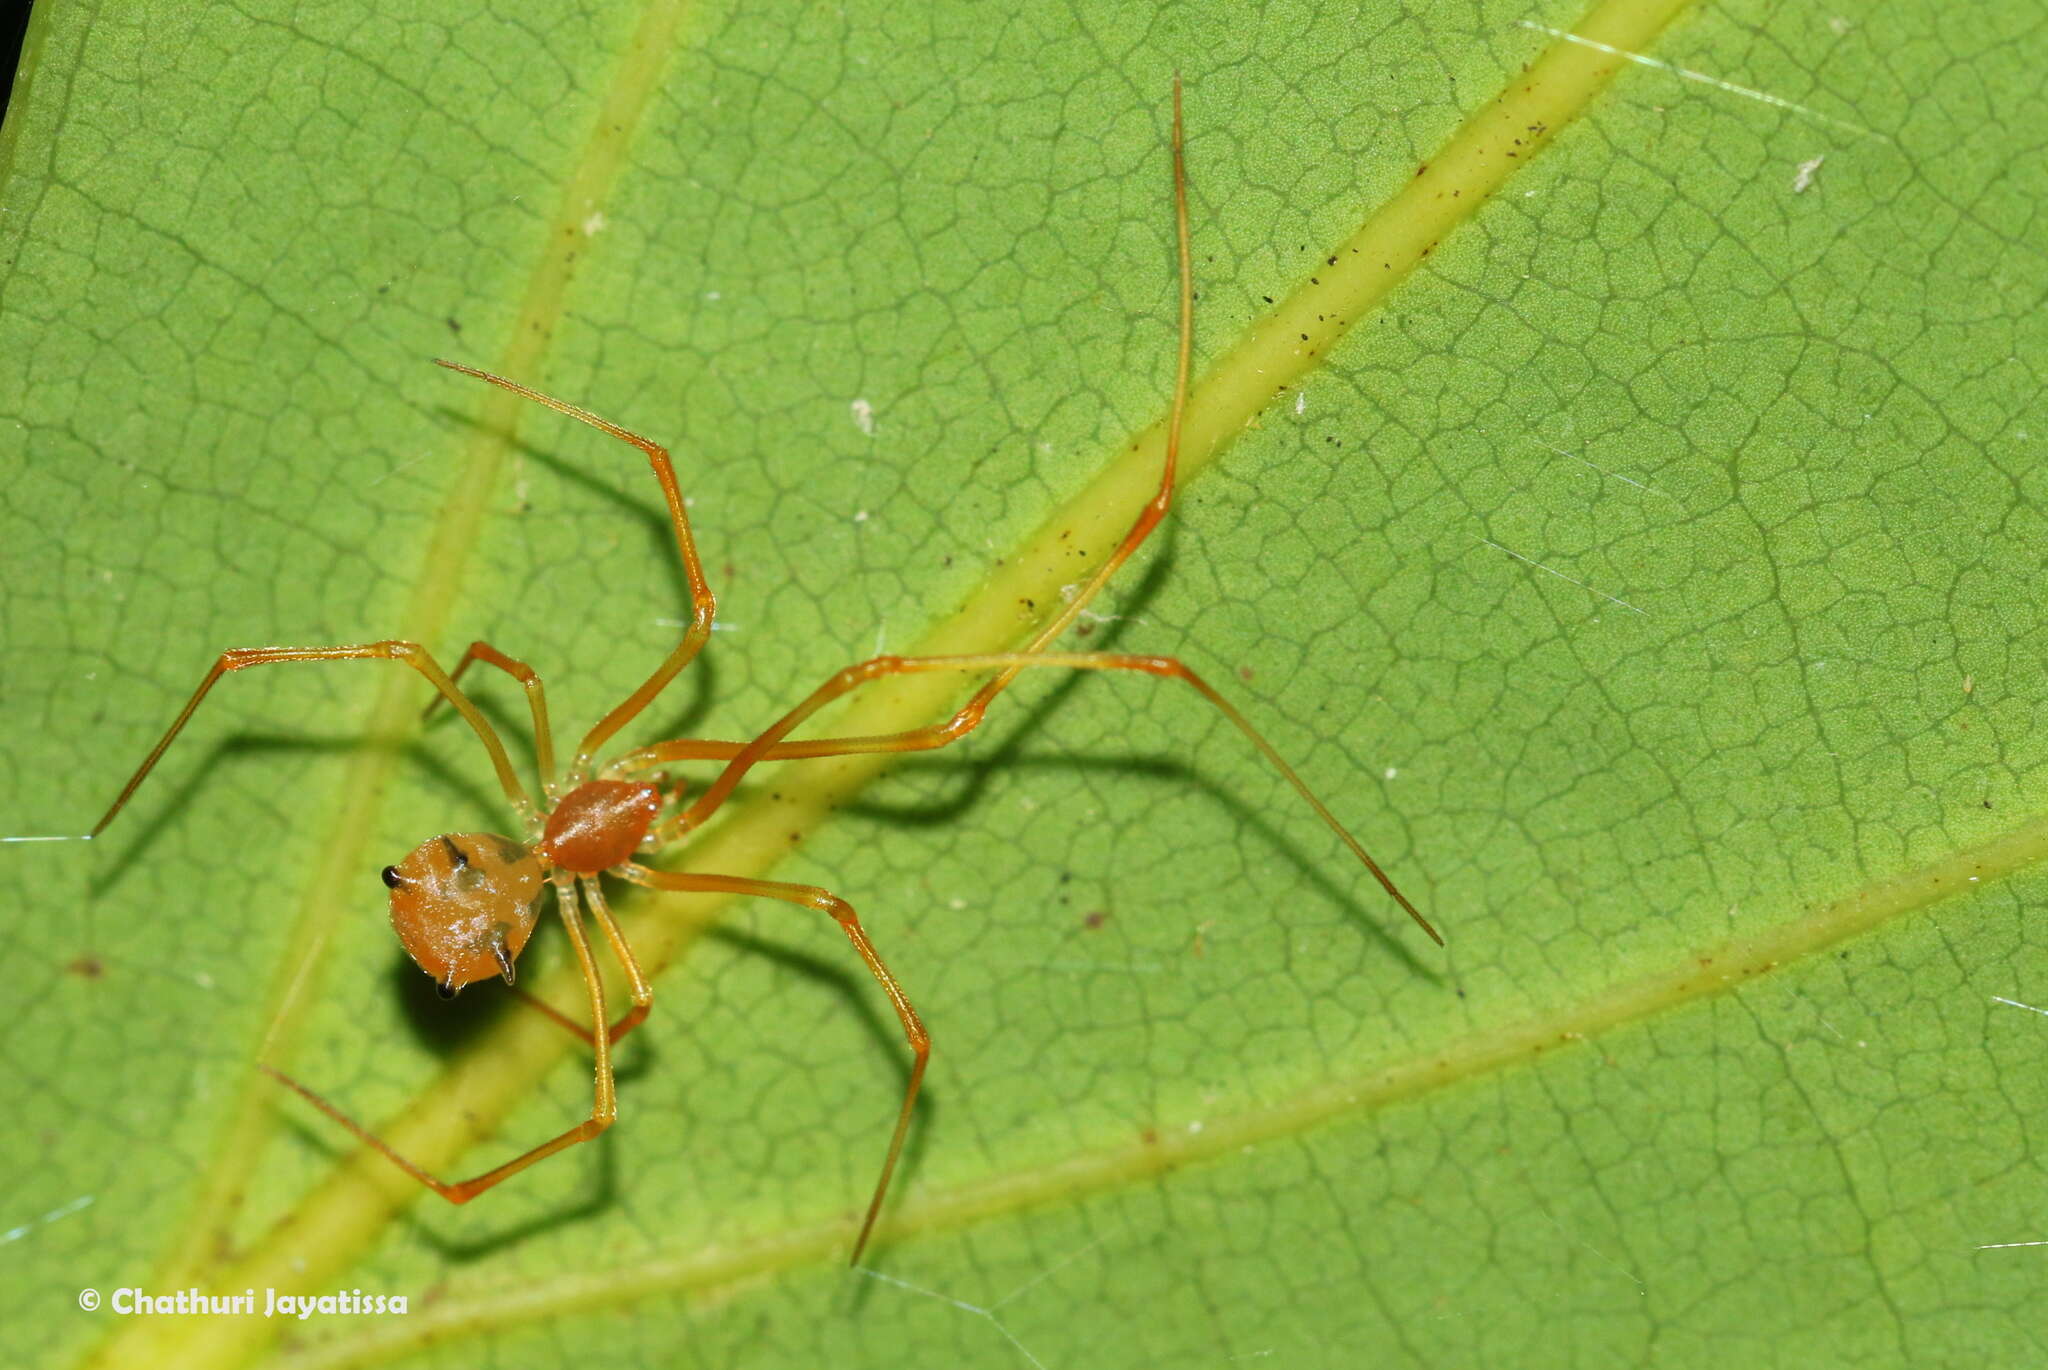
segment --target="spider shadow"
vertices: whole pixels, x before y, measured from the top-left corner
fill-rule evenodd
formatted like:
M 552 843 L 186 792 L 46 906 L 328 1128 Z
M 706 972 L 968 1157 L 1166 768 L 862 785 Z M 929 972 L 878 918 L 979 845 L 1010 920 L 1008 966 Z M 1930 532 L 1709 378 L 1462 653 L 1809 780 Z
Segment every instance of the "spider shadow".
M 385 983 L 415 1044 L 443 1061 L 466 1049 L 511 1014 L 540 1014 L 541 1010 L 522 1000 L 496 979 L 476 983 L 450 998 L 443 998 L 436 986 L 401 949 L 393 953 Z M 659 1050 L 643 1026 L 612 1048 L 614 1081 L 623 1087 L 649 1074 Z M 557 920 L 544 916 L 534 935 L 539 936 Z M 560 1029 L 565 1041 L 589 1048 L 565 1029 Z
M 595 495 L 619 511 L 640 528 L 653 559 L 664 567 L 679 617 L 686 623 L 691 597 L 665 504 L 655 507 L 594 470 L 562 457 L 522 437 L 507 438 L 509 445 L 568 484 Z M 688 736 L 707 714 L 715 696 L 716 670 L 702 653 L 692 665 L 689 696 L 663 715 L 664 720 L 655 737 Z M 479 429 L 491 429 L 471 415 L 444 407 L 443 417 Z M 592 432 L 608 446 L 624 449 L 628 446 L 603 434 Z M 632 457 L 635 464 L 645 459 L 635 450 Z

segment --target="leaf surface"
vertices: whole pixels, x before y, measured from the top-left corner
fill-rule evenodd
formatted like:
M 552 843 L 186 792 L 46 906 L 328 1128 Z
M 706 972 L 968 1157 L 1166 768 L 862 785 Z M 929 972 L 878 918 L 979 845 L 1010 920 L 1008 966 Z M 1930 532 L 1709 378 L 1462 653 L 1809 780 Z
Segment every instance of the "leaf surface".
M 2016 2 L 1828 15 L 1774 6 L 1557 8 L 1447 2 L 1391 8 L 592 7 L 573 15 L 42 7 L 0 145 L 0 524 L 6 543 L 0 832 L 73 833 L 90 824 L 222 647 L 417 636 L 448 660 L 480 636 L 541 669 L 567 743 L 659 660 L 686 609 L 657 493 L 635 454 L 424 364 L 438 354 L 513 373 L 672 445 L 727 628 L 633 737 L 755 731 L 840 665 L 967 624 L 1012 637 L 1043 607 L 1013 602 L 1071 508 L 1111 541 L 1152 469 L 1127 448 L 1164 410 L 1174 333 L 1165 93 L 1187 80 L 1201 362 L 1253 392 L 1284 359 L 1311 367 L 1190 481 L 1171 523 L 1072 644 L 1177 654 L 1226 688 L 1448 934 L 1428 948 L 1232 729 L 1190 692 L 1139 678 L 1026 678 L 972 741 L 869 777 L 843 765 L 761 771 L 730 823 L 670 863 L 751 862 L 851 898 L 935 1033 L 934 1075 L 870 1276 L 840 1266 L 903 1080 L 895 1020 L 828 922 L 784 906 L 634 909 L 635 940 L 671 966 L 621 1064 L 621 1125 L 461 1210 L 426 1201 L 253 1069 L 267 1059 L 469 1173 L 562 1128 L 587 1106 L 588 1075 L 541 1020 L 483 989 L 443 1007 L 386 932 L 376 871 L 430 833 L 508 828 L 487 767 L 451 719 L 417 727 L 418 679 L 366 663 L 231 677 L 102 842 L 0 847 L 12 873 L 0 1260 L 10 1365 L 1143 1364 L 1254 1356 L 1291 1364 L 1861 1364 L 2034 1358 L 2043 1253 L 1975 1247 L 2038 1238 L 2041 1020 L 1991 999 L 2041 1000 L 2023 913 L 2040 891 L 2042 289 L 2039 13 Z M 1497 195 L 1430 233 L 1414 185 L 1479 194 L 1442 165 L 1452 136 L 1598 23 L 1644 34 L 1605 91 L 1577 86 Z M 79 1289 L 287 1286 L 290 1272 L 412 1302 L 407 1315 L 184 1321 L 80 1312 Z M 1325 313 L 1364 223 L 1411 234 L 1426 263 L 1337 341 L 1273 339 L 1273 308 Z M 570 1003 L 552 933 L 523 979 Z M 478 687 L 509 736 L 527 736 L 517 691 Z

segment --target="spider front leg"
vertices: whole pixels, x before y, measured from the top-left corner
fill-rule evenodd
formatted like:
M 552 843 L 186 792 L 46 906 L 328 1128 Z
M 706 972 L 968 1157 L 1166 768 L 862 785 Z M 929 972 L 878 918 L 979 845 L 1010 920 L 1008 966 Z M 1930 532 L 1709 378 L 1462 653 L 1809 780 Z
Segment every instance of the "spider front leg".
M 507 797 L 523 817 L 532 813 L 531 801 L 513 769 L 503 745 L 486 719 L 421 645 L 409 641 L 395 640 L 367 644 L 309 648 L 276 647 L 232 649 L 222 653 L 171 725 L 90 833 L 95 837 L 111 823 L 175 739 L 215 683 L 226 673 L 272 664 L 360 659 L 393 661 L 418 671 L 461 713 L 486 747 Z
M 647 457 L 664 494 L 691 598 L 691 619 L 681 642 L 637 690 L 598 722 L 583 738 L 571 763 L 570 782 L 578 782 L 587 777 L 595 753 L 625 724 L 638 715 L 699 652 L 710 636 L 716 603 L 694 541 L 684 502 L 668 451 L 658 444 L 593 413 L 499 375 L 438 358 L 435 364 L 484 381 L 544 406 L 636 447 Z
M 898 1118 L 878 1181 L 867 1209 L 849 1263 L 857 1265 L 872 1232 L 904 1144 L 930 1054 L 931 1039 L 910 1000 L 873 945 L 850 904 L 831 892 L 812 886 L 720 875 L 667 872 L 629 863 L 614 872 L 623 878 L 656 889 L 684 892 L 725 893 L 765 897 L 812 908 L 834 918 L 889 999 L 903 1027 L 914 1057 Z

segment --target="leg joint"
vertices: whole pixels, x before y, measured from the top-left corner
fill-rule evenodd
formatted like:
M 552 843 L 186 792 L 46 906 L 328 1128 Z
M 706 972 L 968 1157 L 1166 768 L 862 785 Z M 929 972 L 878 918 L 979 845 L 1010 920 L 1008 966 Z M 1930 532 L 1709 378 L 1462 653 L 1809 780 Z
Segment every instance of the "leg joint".
M 814 891 L 809 901 L 812 906 L 828 914 L 844 926 L 858 927 L 859 923 L 856 911 L 848 902 L 838 896 L 822 890 Z

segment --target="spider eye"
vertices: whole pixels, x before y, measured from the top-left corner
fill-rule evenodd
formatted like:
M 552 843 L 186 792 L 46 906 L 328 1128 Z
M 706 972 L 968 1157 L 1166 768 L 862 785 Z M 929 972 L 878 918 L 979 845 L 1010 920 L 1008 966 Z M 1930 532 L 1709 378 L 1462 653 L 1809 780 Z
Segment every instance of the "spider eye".
M 400 875 L 395 866 L 385 866 L 381 872 L 381 877 L 386 886 L 392 889 L 401 888 L 405 883 L 404 878 Z

